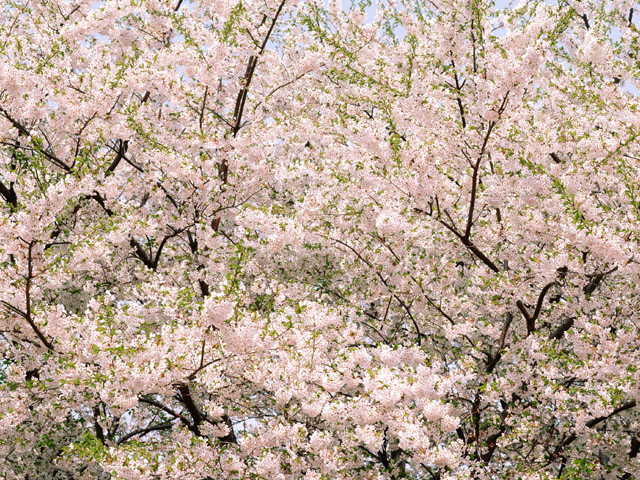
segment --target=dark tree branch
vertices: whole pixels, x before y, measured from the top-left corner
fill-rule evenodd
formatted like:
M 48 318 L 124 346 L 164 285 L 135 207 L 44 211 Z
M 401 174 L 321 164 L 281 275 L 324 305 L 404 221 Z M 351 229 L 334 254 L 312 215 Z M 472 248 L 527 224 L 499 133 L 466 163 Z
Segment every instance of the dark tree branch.
M 437 215 L 434 217 L 433 208 L 431 211 L 427 211 L 420 209 L 413 209 L 416 211 L 435 218 L 435 220 L 446 228 L 456 236 L 472 253 L 495 273 L 499 273 L 499 269 L 494 262 L 489 259 L 469 238 L 465 238 L 465 235 L 461 234 L 454 225 L 451 218 L 446 210 L 444 212 L 448 217 L 451 224 L 442 219 L 437 197 L 435 199 Z
M 564 333 L 570 329 L 573 325 L 575 321 L 575 318 L 572 317 L 568 318 L 560 325 L 549 335 L 549 339 L 553 339 L 558 340 L 563 337 Z
M 499 438 L 503 435 L 506 430 L 504 423 L 500 427 L 499 431 L 489 436 L 486 441 L 487 445 L 487 451 L 483 454 L 481 454 L 481 458 L 485 463 L 489 463 L 497 447 L 497 442 Z
M 0 108 L 0 112 L 18 131 L 19 135 L 27 137 L 32 137 L 28 129 L 18 121 L 14 118 L 11 115 L 8 111 L 1 107 Z M 67 165 L 55 155 L 45 149 L 38 148 L 34 148 L 34 150 L 43 155 L 52 163 L 62 169 L 66 171 L 70 171 L 70 167 Z M 17 148 L 23 148 L 19 145 L 16 145 Z
M 203 96 L 202 105 L 199 117 L 199 127 L 202 134 L 203 128 L 203 123 L 204 115 L 206 104 L 208 92 L 208 86 L 205 86 L 205 91 Z
M 190 389 L 188 385 L 185 384 L 178 387 L 178 390 L 180 394 L 179 399 L 187 409 L 192 419 L 191 425 L 189 427 L 196 435 L 200 436 L 201 434 L 199 429 L 199 425 L 203 422 L 203 417 L 200 411 L 196 405 L 192 397 Z
M 41 342 L 48 350 L 55 351 L 52 343 L 47 338 L 45 335 L 35 322 L 32 316 L 32 308 L 31 289 L 33 276 L 33 255 L 32 250 L 34 245 L 34 241 L 28 242 L 27 263 L 28 261 L 25 290 L 25 311 L 20 310 L 7 302 L 3 300 L 1 303 L 5 306 L 6 309 L 24 318 L 30 326 Z
M 458 93 L 456 100 L 459 110 L 463 129 L 466 128 L 467 123 L 466 121 L 464 108 L 461 97 L 461 91 L 464 83 L 461 84 L 458 76 L 454 59 L 452 58 L 451 63 L 452 61 L 452 66 L 454 70 L 454 75 L 455 87 Z
M 555 280 L 544 286 L 539 295 L 535 309 L 534 314 L 530 315 L 527 309 L 521 300 L 517 300 L 516 304 L 518 308 L 526 319 L 527 327 L 527 333 L 530 334 L 535 331 L 535 323 L 538 317 L 541 310 L 544 299 L 547 293 L 552 286 L 556 285 Z
M 29 138 L 30 135 L 29 130 L 26 129 L 22 124 L 12 117 L 10 113 L 2 107 L 0 107 L 0 111 L 3 115 L 13 126 L 13 127 L 17 129 L 19 134 Z
M 472 242 L 468 239 L 463 239 L 465 238 L 461 237 L 460 238 L 465 246 L 479 259 L 488 267 L 495 273 L 499 273 L 499 268 Z
M 244 84 L 237 97 L 233 118 L 233 127 L 232 131 L 234 138 L 240 130 L 244 108 L 257 63 L 259 58 L 264 52 L 270 37 L 287 0 L 283 0 L 279 5 L 261 45 L 258 54 L 250 57 L 244 76 Z
M 99 422 L 100 413 L 98 405 L 93 408 L 94 422 L 94 426 L 96 434 L 96 438 L 103 444 L 105 444 L 105 438 L 104 431 L 102 427 Z
M 118 147 L 116 156 L 112 162 L 106 170 L 106 175 L 113 173 L 121 161 L 125 156 L 126 152 L 128 148 L 128 140 L 122 141 L 124 140 L 118 140 Z
M 171 429 L 173 426 L 173 422 L 167 422 L 157 425 L 151 426 L 141 429 L 133 431 L 119 439 L 116 443 L 120 445 L 126 442 L 135 436 L 141 435 L 145 435 L 148 433 L 155 431 L 159 431 Z
M 589 295 L 593 293 L 602 281 L 606 275 L 610 274 L 618 270 L 618 266 L 615 267 L 606 272 L 601 273 L 593 275 L 591 279 L 587 285 L 583 288 L 584 294 Z
M 7 203 L 9 203 L 13 208 L 17 208 L 17 195 L 14 189 L 14 184 L 15 183 L 11 182 L 8 189 L 0 180 L 0 193 Z
M 473 225 L 473 217 L 477 196 L 477 188 L 478 182 L 479 170 L 481 159 L 478 159 L 473 168 L 470 202 L 467 221 L 465 230 L 463 240 L 469 240 L 471 233 L 471 229 Z M 490 133 L 493 124 L 490 125 L 488 133 Z
M 513 320 L 513 315 L 509 312 L 506 319 L 504 324 L 499 342 L 498 351 L 493 356 L 489 355 L 489 360 L 486 367 L 487 373 L 491 373 L 495 368 L 497 364 L 501 359 L 502 351 L 505 345 L 506 341 L 507 334 Z
M 135 250 L 135 254 L 137 258 L 141 260 L 143 264 L 152 270 L 155 270 L 155 264 L 154 262 L 147 253 L 139 242 L 136 239 L 132 238 L 130 240 L 130 244 Z
M 629 455 L 630 458 L 636 458 L 638 454 L 640 451 L 640 440 L 637 436 L 633 436 L 631 439 L 631 443 Z
M 583 289 L 584 295 L 591 295 L 601 283 L 606 276 L 618 270 L 618 266 L 615 267 L 605 272 L 598 274 L 591 275 L 591 279 L 589 282 Z M 573 325 L 575 321 L 575 317 L 569 317 L 549 335 L 549 339 L 559 340 L 563 337 L 565 332 L 569 330 Z
M 200 412 L 193 399 L 189 386 L 185 384 L 178 386 L 179 395 L 179 399 L 187 409 L 193 420 L 191 424 L 188 428 L 198 436 L 202 436 L 199 426 L 204 420 L 213 425 L 218 425 L 218 422 L 209 420 Z M 230 417 L 226 414 L 222 416 L 222 422 L 226 425 L 230 432 L 222 437 L 218 437 L 221 442 L 237 444 L 237 440 Z
M 143 397 L 139 398 L 139 400 L 144 403 L 154 406 L 160 409 L 176 418 L 180 419 L 187 427 L 191 427 L 191 422 L 188 418 L 181 414 L 168 407 L 157 401 L 151 398 Z
M 637 404 L 635 400 L 632 400 L 613 410 L 610 414 L 601 416 L 588 421 L 585 425 L 589 428 L 593 428 L 600 423 L 607 420 L 616 415 L 623 412 L 634 408 Z M 577 433 L 572 433 L 561 440 L 560 444 L 556 448 L 554 454 L 554 458 L 556 458 L 560 455 L 564 448 L 568 446 L 574 442 L 577 438 Z

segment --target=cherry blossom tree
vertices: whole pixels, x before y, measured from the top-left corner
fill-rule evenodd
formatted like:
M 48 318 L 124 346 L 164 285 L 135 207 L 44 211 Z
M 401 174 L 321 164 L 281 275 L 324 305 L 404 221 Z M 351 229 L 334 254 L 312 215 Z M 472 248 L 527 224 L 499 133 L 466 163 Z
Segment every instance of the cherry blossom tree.
M 1 4 L 0 34 L 0 479 L 434 479 L 625 479 L 640 478 L 640 316 L 640 97 L 640 36 L 634 0 L 523 1 L 507 5 L 484 0 L 399 0 L 378 3 L 305 0 L 226 1 L 164 0 L 9 0 Z

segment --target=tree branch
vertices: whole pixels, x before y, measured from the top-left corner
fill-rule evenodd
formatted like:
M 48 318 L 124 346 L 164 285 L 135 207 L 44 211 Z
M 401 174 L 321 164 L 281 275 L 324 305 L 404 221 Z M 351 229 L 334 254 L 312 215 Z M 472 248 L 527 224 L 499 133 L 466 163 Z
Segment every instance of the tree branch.
M 588 421 L 585 425 L 590 428 L 592 428 L 602 422 L 609 419 L 614 416 L 635 407 L 637 403 L 636 404 L 636 400 L 632 400 L 613 410 L 610 414 L 601 416 Z M 562 452 L 563 448 L 569 445 L 574 442 L 577 438 L 577 433 L 573 433 L 568 436 L 564 438 L 556 448 L 554 454 L 556 457 Z
M 575 321 L 575 317 L 568 318 L 560 325 L 549 335 L 549 340 L 554 339 L 559 340 L 564 334 L 567 331 L 572 327 Z
M 8 189 L 0 180 L 0 194 L 13 208 L 17 208 L 17 195 L 15 191 L 13 182 L 10 183 Z
M 593 275 L 591 279 L 587 285 L 583 288 L 583 292 L 587 295 L 589 295 L 593 293 L 599 285 L 606 275 L 610 274 L 618 270 L 618 266 L 615 267 L 606 272 L 598 274 Z
M 556 281 L 553 281 L 543 287 L 543 288 L 539 295 L 535 309 L 534 314 L 530 315 L 528 311 L 522 301 L 518 300 L 516 304 L 518 308 L 521 312 L 525 318 L 527 323 L 527 333 L 530 334 L 535 331 L 535 322 L 539 315 L 545 297 L 547 293 L 552 286 L 556 285 Z
M 187 427 L 191 427 L 191 423 L 188 418 L 172 409 L 153 399 L 144 397 L 140 397 L 139 400 L 140 401 L 156 407 L 162 410 L 176 418 L 180 419 Z
M 116 443 L 120 445 L 126 442 L 135 436 L 140 435 L 144 435 L 151 432 L 155 431 L 159 431 L 171 429 L 173 426 L 173 422 L 165 422 L 165 423 L 148 427 L 133 431 L 119 439 Z
M 32 251 L 34 243 L 32 240 L 28 244 L 27 263 L 28 261 L 25 292 L 25 311 L 20 310 L 7 302 L 3 300 L 1 303 L 10 311 L 22 317 L 26 320 L 41 342 L 48 350 L 55 351 L 52 343 L 47 338 L 35 322 L 32 316 L 31 295 L 31 285 L 33 277 L 33 268 Z

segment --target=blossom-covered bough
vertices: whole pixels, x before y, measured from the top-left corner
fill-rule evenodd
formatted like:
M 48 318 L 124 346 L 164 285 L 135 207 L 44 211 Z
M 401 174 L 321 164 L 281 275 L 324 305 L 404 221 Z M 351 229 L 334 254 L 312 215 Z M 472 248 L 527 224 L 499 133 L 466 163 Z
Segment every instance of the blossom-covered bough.
M 365 2 L 139 0 L 10 0 L 0 6 L 0 478 L 13 479 L 495 479 L 632 479 L 640 477 L 640 372 L 640 196 L 639 5 L 627 0 L 494 3 L 480 0 Z

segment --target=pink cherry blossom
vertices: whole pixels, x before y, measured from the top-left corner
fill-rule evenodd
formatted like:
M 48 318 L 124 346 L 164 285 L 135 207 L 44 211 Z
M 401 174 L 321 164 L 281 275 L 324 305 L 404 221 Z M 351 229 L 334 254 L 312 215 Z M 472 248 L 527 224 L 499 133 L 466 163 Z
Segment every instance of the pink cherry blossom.
M 639 378 L 640 104 L 638 94 L 638 4 L 627 0 L 567 2 L 419 2 L 400 0 L 374 4 L 316 0 L 214 1 L 157 0 L 6 2 L 0 13 L 0 477 L 10 479 L 377 479 L 640 479 Z

